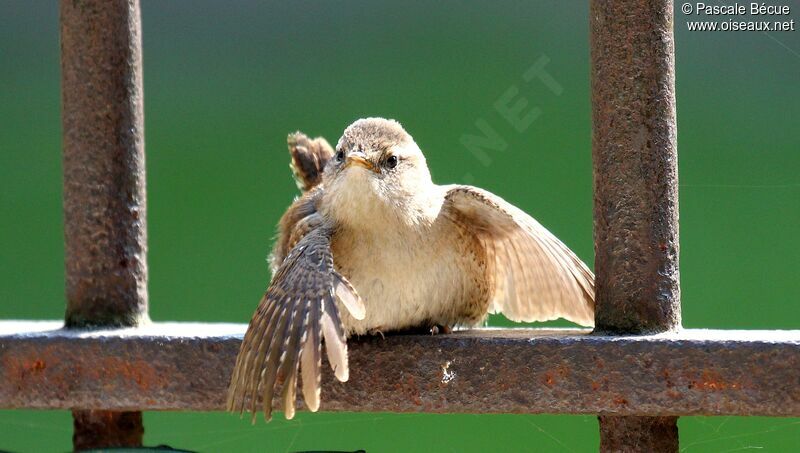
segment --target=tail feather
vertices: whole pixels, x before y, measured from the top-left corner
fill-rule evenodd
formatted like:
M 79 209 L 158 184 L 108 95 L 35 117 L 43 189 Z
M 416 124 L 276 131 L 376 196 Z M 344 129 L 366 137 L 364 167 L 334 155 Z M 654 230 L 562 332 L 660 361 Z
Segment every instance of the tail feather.
M 333 149 L 327 141 L 323 138 L 319 137 L 312 139 L 299 131 L 288 135 L 287 140 L 288 146 L 291 157 L 291 162 L 290 166 L 298 188 L 303 192 L 307 192 L 320 183 L 325 166 L 332 157 L 334 153 Z

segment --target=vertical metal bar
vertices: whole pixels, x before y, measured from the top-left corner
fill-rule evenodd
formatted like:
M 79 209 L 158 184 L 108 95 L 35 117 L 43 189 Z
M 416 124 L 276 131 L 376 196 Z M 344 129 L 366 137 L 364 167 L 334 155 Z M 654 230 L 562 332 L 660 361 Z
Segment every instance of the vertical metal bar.
M 134 326 L 147 317 L 146 222 L 140 6 L 138 0 L 62 0 L 60 4 L 61 40 L 64 197 L 67 301 L 65 321 L 67 327 Z M 116 412 L 92 410 L 74 410 L 74 444 L 76 450 L 91 448 L 141 445 L 143 429 L 140 412 Z
M 73 410 L 73 447 L 75 451 L 121 447 L 132 448 L 142 446 L 142 439 L 144 431 L 142 417 L 142 412 L 132 411 L 77 410 Z
M 590 25 L 592 80 L 596 299 L 596 331 L 611 334 L 636 334 L 669 331 L 680 327 L 680 300 L 678 258 L 678 188 L 674 75 L 673 0 L 590 0 Z M 601 451 L 678 451 L 677 417 L 616 417 L 600 415 Z
M 680 302 L 678 260 L 678 186 L 674 76 L 673 9 L 672 0 L 591 0 L 591 33 L 595 243 L 597 283 L 597 306 L 596 323 L 599 330 L 614 333 L 652 333 L 674 329 L 680 326 Z

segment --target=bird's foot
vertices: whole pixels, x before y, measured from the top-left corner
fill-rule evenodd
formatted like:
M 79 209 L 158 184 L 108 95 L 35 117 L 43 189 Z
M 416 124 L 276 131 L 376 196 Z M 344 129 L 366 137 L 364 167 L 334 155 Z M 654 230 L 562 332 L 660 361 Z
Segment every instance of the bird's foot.
M 376 327 L 378 328 L 369 329 L 367 332 L 368 335 L 375 336 L 379 335 L 385 341 L 385 337 L 381 329 L 383 328 L 379 327 Z
M 452 328 L 451 326 L 443 325 L 433 325 L 430 329 L 430 333 L 433 337 L 433 335 L 437 335 L 441 333 L 444 334 L 448 334 L 452 333 Z

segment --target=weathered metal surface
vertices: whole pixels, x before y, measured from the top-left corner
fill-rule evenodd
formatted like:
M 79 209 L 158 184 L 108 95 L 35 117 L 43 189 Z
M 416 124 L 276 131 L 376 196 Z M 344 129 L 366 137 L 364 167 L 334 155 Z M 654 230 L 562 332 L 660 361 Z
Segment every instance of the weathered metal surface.
M 142 412 L 125 412 L 90 410 L 73 410 L 74 425 L 73 444 L 74 451 L 79 451 L 98 448 L 107 448 L 141 446 L 143 433 Z M 103 439 L 103 446 L 98 446 L 98 439 Z
M 627 453 L 654 452 L 667 452 L 679 450 L 678 438 L 677 417 L 637 417 L 599 416 L 600 428 L 600 451 L 604 452 Z
M 61 0 L 61 36 L 63 149 L 67 322 L 69 326 L 101 325 L 134 326 L 147 311 L 146 228 L 140 12 L 138 0 Z
M 61 0 L 60 5 L 61 40 L 63 148 L 66 288 L 66 325 L 72 327 L 97 326 L 134 326 L 147 317 L 146 216 L 140 7 L 138 0 Z M 74 410 L 73 449 L 141 446 L 143 429 L 141 413 Z M 93 364 L 82 362 L 87 371 Z
M 673 0 L 590 0 L 590 28 L 592 79 L 596 299 L 595 325 L 598 332 L 625 334 L 657 333 L 680 328 L 680 314 L 677 151 L 674 72 Z M 678 452 L 677 418 L 637 418 L 602 416 L 600 420 L 601 452 L 649 451 Z
M 673 5 L 671 0 L 591 0 L 590 23 L 592 78 L 596 300 L 596 326 L 599 331 L 623 333 L 656 333 L 680 326 L 680 304 L 678 258 L 678 187 L 674 80 Z
M 321 411 L 457 412 L 478 413 L 550 413 L 661 416 L 688 415 L 745 415 L 800 416 L 800 331 L 715 331 L 693 330 L 648 336 L 597 336 L 581 330 L 483 329 L 436 336 L 414 335 L 353 339 L 349 342 L 351 370 L 349 382 L 337 383 L 325 369 Z M 56 329 L 58 324 L 0 322 L 0 408 L 60 408 L 131 410 L 222 410 L 230 373 L 246 326 L 242 324 L 203 324 L 159 323 L 136 329 L 79 332 Z

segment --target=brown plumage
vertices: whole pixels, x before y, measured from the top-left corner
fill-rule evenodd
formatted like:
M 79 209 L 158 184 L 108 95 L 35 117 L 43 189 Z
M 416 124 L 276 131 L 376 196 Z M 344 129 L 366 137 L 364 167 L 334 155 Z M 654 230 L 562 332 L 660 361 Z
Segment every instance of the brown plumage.
M 321 144 L 309 147 L 307 137 L 299 133 L 289 136 L 293 167 L 305 193 L 293 203 L 281 219 L 271 260 L 273 280 L 251 321 L 238 357 L 229 391 L 228 408 L 234 411 L 255 410 L 256 401 L 262 400 L 266 417 L 271 416 L 273 396 L 280 386 L 286 418 L 293 417 L 298 368 L 303 396 L 310 411 L 319 409 L 322 339 L 338 380 L 348 379 L 346 340 L 347 335 L 436 326 L 473 326 L 482 322 L 488 313 L 502 313 L 515 321 L 542 321 L 563 317 L 580 324 L 592 325 L 594 313 L 594 276 L 581 260 L 537 221 L 496 195 L 468 185 L 438 186 L 432 182 L 423 154 L 398 122 L 376 118 L 358 121 L 346 129 L 335 150 L 328 153 Z M 319 164 L 327 161 L 320 177 Z
M 304 192 L 309 190 L 321 182 L 323 170 L 327 163 L 333 155 L 333 150 L 329 143 L 323 138 L 319 137 L 312 139 L 299 131 L 288 135 L 287 141 L 291 158 L 290 168 L 291 168 L 297 185 L 300 190 Z

